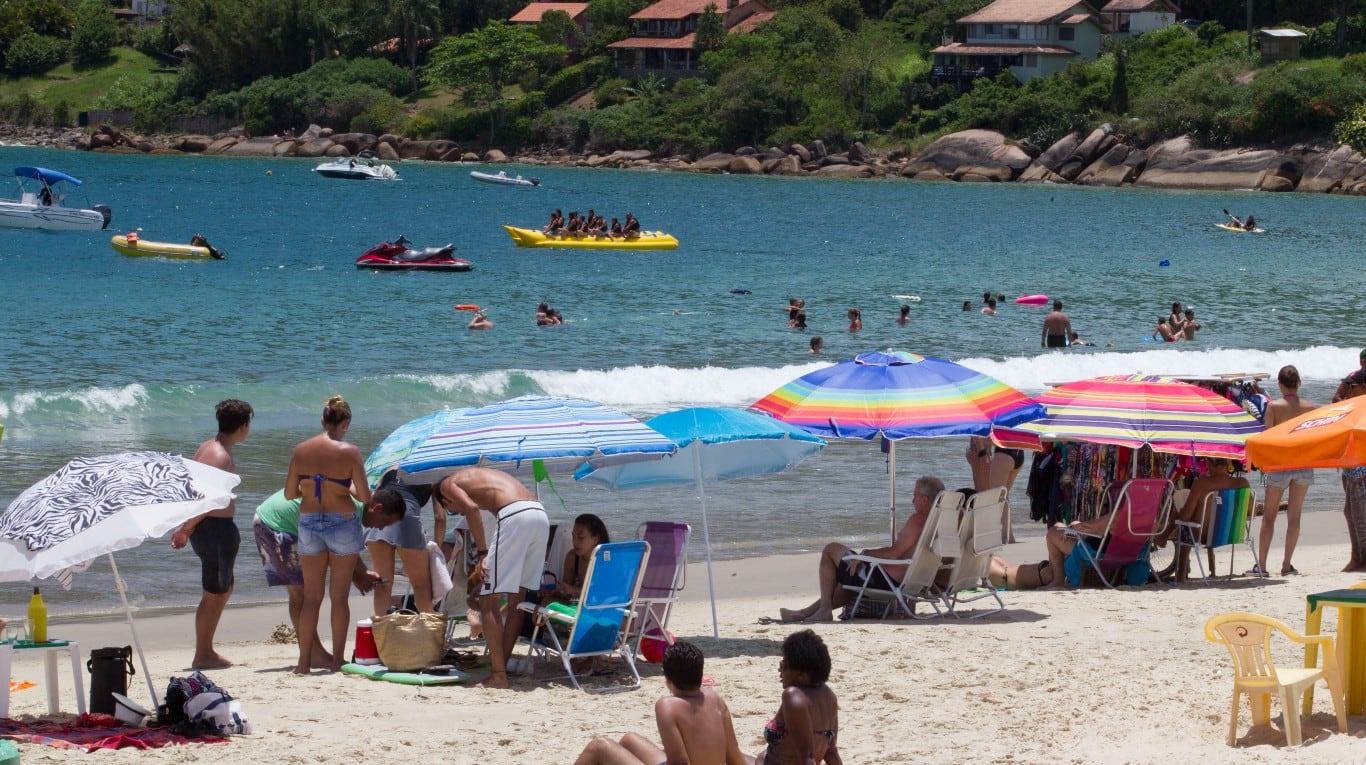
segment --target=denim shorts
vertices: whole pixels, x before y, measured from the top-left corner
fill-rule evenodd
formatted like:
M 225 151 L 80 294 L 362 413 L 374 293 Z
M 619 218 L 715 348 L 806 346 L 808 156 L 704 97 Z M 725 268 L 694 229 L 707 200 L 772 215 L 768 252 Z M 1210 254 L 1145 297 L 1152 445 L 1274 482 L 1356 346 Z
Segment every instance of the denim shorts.
M 1294 470 L 1265 473 L 1265 480 L 1267 486 L 1284 490 L 1290 487 L 1292 483 L 1307 486 L 1312 485 L 1314 478 L 1314 473 L 1313 469 Z
M 361 523 L 354 513 L 335 513 L 322 512 L 316 513 L 300 514 L 297 554 L 302 555 L 316 555 L 327 552 L 337 555 L 351 555 L 360 553 L 364 548 L 364 540 Z

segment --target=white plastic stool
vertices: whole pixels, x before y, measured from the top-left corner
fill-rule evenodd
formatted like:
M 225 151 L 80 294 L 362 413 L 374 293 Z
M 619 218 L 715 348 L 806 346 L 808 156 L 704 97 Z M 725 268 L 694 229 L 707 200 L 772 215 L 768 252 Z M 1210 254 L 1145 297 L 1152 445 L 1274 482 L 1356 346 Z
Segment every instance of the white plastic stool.
M 82 674 L 83 668 L 78 642 L 71 641 L 60 645 L 47 644 L 18 646 L 10 643 L 0 644 L 0 718 L 8 718 L 9 714 L 11 666 L 15 651 L 27 652 L 39 651 L 43 653 L 45 665 L 45 679 L 49 714 L 56 714 L 60 711 L 57 669 L 58 652 L 67 652 L 70 657 L 77 709 L 80 714 L 85 714 L 87 710 L 83 678 Z

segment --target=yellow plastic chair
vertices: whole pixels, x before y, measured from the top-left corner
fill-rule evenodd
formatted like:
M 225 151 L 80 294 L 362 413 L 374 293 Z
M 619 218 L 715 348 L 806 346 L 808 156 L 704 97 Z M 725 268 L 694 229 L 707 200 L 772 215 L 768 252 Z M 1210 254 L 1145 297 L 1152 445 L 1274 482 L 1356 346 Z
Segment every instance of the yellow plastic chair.
M 1253 613 L 1231 612 L 1214 616 L 1205 624 L 1205 636 L 1211 642 L 1225 644 L 1233 659 L 1235 675 L 1228 743 L 1231 747 L 1236 744 L 1240 693 L 1249 695 L 1253 725 L 1270 724 L 1270 698 L 1273 692 L 1280 696 L 1287 742 L 1291 746 L 1301 746 L 1302 739 L 1299 708 L 1295 701 L 1321 678 L 1327 682 L 1341 732 L 1347 732 L 1342 683 L 1332 636 L 1303 636 L 1278 620 Z M 1276 668 L 1271 657 L 1270 645 L 1273 628 L 1291 640 L 1306 645 L 1313 643 L 1323 650 L 1324 664 L 1323 668 Z

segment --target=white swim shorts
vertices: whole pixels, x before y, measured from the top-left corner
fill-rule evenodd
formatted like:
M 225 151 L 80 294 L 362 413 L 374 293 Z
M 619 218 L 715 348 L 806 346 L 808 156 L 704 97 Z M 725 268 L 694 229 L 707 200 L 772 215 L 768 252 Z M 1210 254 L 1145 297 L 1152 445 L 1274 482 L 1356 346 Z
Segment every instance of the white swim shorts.
M 484 576 L 480 594 L 516 594 L 520 589 L 537 590 L 541 585 L 549 534 L 548 518 L 542 505 L 535 501 L 524 500 L 511 503 L 498 511 L 496 529 L 492 535 L 489 552 L 484 564 Z
M 1310 469 L 1293 470 L 1264 473 L 1267 486 L 1283 490 L 1287 489 L 1293 484 L 1300 484 L 1306 486 L 1312 485 L 1314 478 L 1314 471 Z

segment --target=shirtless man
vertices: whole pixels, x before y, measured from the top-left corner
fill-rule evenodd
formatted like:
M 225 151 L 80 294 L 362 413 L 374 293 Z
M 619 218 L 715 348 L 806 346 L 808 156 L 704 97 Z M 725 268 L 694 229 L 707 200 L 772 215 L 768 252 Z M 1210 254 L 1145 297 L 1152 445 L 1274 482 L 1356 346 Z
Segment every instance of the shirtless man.
M 1194 309 L 1188 308 L 1184 310 L 1184 320 L 1181 327 L 1181 332 L 1185 341 L 1193 341 L 1197 330 L 1202 329 L 1203 325 L 1195 321 L 1195 316 Z
M 1165 342 L 1174 342 L 1176 338 L 1166 317 L 1159 317 L 1156 328 L 1152 336 L 1153 339 L 1160 339 Z
M 910 305 L 903 304 L 900 308 L 900 312 L 896 320 L 897 325 L 902 326 L 907 326 L 910 322 Z
M 1207 520 L 1202 514 L 1206 505 L 1207 498 L 1211 493 L 1231 489 L 1249 488 L 1249 483 L 1241 472 L 1241 465 L 1235 461 L 1210 458 L 1201 458 L 1205 472 L 1193 481 L 1185 503 L 1177 512 L 1176 520 L 1186 523 L 1199 521 L 1202 525 L 1192 531 L 1196 539 L 1205 539 L 1208 532 L 1203 523 Z M 1174 575 L 1177 582 L 1184 582 L 1188 578 L 1190 547 L 1181 546 Z M 1175 540 L 1179 528 L 1173 524 L 1170 530 L 1156 542 L 1159 546 L 1166 541 Z M 1213 549 L 1207 549 L 1210 560 L 1210 567 L 1213 572 Z
M 1071 332 L 1070 318 L 1062 311 L 1063 305 L 1062 300 L 1058 299 L 1053 301 L 1051 312 L 1045 316 L 1042 327 L 1041 340 L 1041 347 L 1056 348 L 1067 347 L 1067 338 Z
M 663 747 L 656 746 L 638 733 L 628 733 L 618 742 L 604 736 L 594 739 L 575 761 L 575 765 L 653 765 L 672 762 L 711 763 L 718 765 L 743 765 L 748 761 L 739 749 L 730 712 L 724 699 L 712 689 L 702 688 L 704 657 L 698 648 L 686 641 L 678 641 L 664 650 L 662 666 L 668 694 L 657 700 L 654 712 Z
M 482 330 L 491 329 L 495 326 L 487 317 L 486 312 L 482 311 L 476 311 L 474 316 L 467 326 L 467 329 L 474 330 Z
M 230 499 L 226 506 L 187 520 L 170 536 L 171 549 L 182 549 L 189 543 L 201 562 L 202 596 L 195 615 L 195 651 L 191 667 L 198 670 L 231 667 L 230 661 L 215 651 L 213 641 L 217 627 L 234 585 L 233 569 L 240 543 L 240 534 L 234 521 L 235 501 Z M 193 457 L 195 461 L 232 473 L 237 473 L 231 451 L 233 446 L 246 440 L 249 434 L 253 409 L 247 402 L 228 398 L 218 403 L 215 412 L 218 425 L 217 435 L 201 444 Z
M 549 534 L 549 522 L 543 507 L 521 482 L 504 472 L 485 468 L 466 468 L 443 479 L 435 486 L 442 505 L 464 516 L 481 558 L 479 604 L 492 666 L 492 673 L 479 687 L 508 688 L 507 662 L 516 644 L 524 614 L 518 607 L 528 591 L 540 589 Z M 498 518 L 496 529 L 485 529 L 480 509 L 493 511 Z M 501 606 L 503 596 L 507 597 L 506 623 Z
M 835 608 L 840 607 L 853 600 L 855 594 L 843 585 L 861 586 L 868 575 L 866 564 L 845 559 L 856 552 L 842 543 L 832 542 L 823 549 L 819 565 L 820 598 L 802 609 L 780 609 L 780 619 L 785 622 L 820 622 L 833 620 Z M 907 519 L 903 528 L 891 546 L 864 550 L 861 554 L 873 557 L 893 560 L 910 558 L 916 547 L 936 497 L 944 490 L 943 482 L 936 477 L 924 476 L 916 481 L 912 503 L 916 511 Z M 894 589 L 905 574 L 906 567 L 902 564 L 882 568 L 893 581 L 877 581 L 872 585 L 880 589 Z
M 1266 565 L 1282 495 L 1288 489 L 1287 527 L 1283 558 L 1280 571 L 1281 575 L 1299 573 L 1292 565 L 1292 558 L 1299 535 L 1301 513 L 1308 488 L 1313 482 L 1314 474 L 1312 469 L 1296 470 L 1265 473 L 1266 488 L 1262 523 L 1258 541 L 1258 567 L 1250 570 L 1251 574 L 1266 575 Z M 1317 407 L 1313 404 L 1298 397 L 1301 379 L 1297 369 L 1290 364 L 1279 369 L 1277 380 L 1283 398 L 1267 405 L 1263 422 L 1268 429 Z
M 1366 394 L 1366 349 L 1362 349 L 1359 355 L 1360 368 L 1347 375 L 1342 379 L 1333 396 L 1332 402 L 1336 403 L 1360 395 Z

